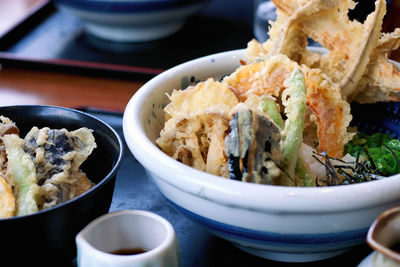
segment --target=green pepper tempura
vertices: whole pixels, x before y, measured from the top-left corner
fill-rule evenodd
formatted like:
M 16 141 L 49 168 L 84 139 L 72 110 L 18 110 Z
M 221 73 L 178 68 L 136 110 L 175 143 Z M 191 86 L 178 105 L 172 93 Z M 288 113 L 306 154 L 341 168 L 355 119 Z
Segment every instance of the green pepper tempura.
M 364 133 L 358 133 L 345 147 L 345 151 L 354 157 L 358 155 L 367 159 L 369 165 L 375 164 L 377 170 L 385 176 L 390 176 L 395 174 L 400 173 L 400 141 L 391 137 L 390 135 L 382 133 L 375 133 L 371 135 L 368 135 Z M 369 162 L 372 158 L 373 163 Z

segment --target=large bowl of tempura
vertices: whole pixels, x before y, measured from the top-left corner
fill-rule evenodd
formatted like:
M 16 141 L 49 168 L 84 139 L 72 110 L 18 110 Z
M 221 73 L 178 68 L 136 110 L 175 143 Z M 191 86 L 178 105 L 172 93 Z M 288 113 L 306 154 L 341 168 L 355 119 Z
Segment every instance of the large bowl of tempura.
M 118 133 L 104 122 L 89 114 L 77 110 L 54 106 L 24 105 L 22 106 L 8 106 L 0 107 L 0 202 L 1 254 L 8 257 L 7 262 L 12 262 L 16 266 L 66 266 L 71 264 L 76 256 L 75 236 L 91 221 L 108 212 L 113 195 L 116 173 L 121 162 L 123 147 Z
M 204 226 L 214 234 L 228 240 L 241 249 L 257 256 L 279 261 L 299 262 L 320 260 L 336 256 L 365 241 L 369 226 L 382 211 L 400 204 L 400 143 L 399 139 L 400 109 L 400 78 L 399 64 L 388 60 L 387 55 L 399 45 L 400 29 L 384 34 L 380 32 L 386 2 L 377 0 L 374 10 L 363 23 L 349 20 L 347 11 L 355 7 L 352 1 L 315 1 L 303 2 L 291 1 L 291 6 L 274 0 L 279 16 L 269 31 L 270 39 L 263 44 L 251 39 L 246 49 L 225 52 L 196 59 L 170 69 L 147 82 L 130 100 L 124 113 L 123 126 L 125 139 L 131 151 L 164 195 L 186 216 Z M 308 36 L 324 48 L 307 47 Z

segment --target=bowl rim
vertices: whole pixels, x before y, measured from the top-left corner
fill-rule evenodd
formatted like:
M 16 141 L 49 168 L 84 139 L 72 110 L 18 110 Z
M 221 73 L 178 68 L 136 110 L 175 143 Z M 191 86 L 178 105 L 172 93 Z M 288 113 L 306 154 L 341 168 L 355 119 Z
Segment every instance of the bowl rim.
M 146 104 L 149 97 L 157 92 L 157 87 L 167 79 L 179 73 L 183 73 L 186 68 L 208 64 L 213 58 L 215 63 L 230 57 L 236 58 L 239 66 L 239 59 L 243 58 L 245 49 L 238 49 L 201 57 L 176 66 L 158 75 L 147 82 L 132 96 L 125 109 L 123 117 L 123 131 L 126 143 L 134 156 L 149 172 L 170 185 L 189 194 L 214 202 L 220 205 L 243 209 L 269 213 L 273 212 L 310 213 L 321 213 L 340 212 L 373 207 L 388 203 L 398 198 L 396 191 L 400 190 L 399 174 L 381 180 L 364 183 L 340 186 L 320 187 L 291 187 L 271 185 L 262 185 L 230 180 L 195 169 L 173 159 L 163 152 L 146 137 L 141 118 L 141 110 Z M 313 52 L 324 53 L 327 49 L 315 47 L 307 48 Z M 166 177 L 166 172 L 175 174 Z
M 84 193 L 72 199 L 56 205 L 50 208 L 38 211 L 34 213 L 26 215 L 16 216 L 0 219 L 0 222 L 7 221 L 23 220 L 29 217 L 39 216 L 44 213 L 48 213 L 65 206 L 72 202 L 81 201 L 90 196 L 95 191 L 102 187 L 115 175 L 121 164 L 124 151 L 124 146 L 121 138 L 117 132 L 108 124 L 102 120 L 92 115 L 82 111 L 72 108 L 65 107 L 52 105 L 11 105 L 9 106 L 1 106 L 0 109 L 5 108 L 36 108 L 34 107 L 45 108 L 60 109 L 80 114 L 88 117 L 99 122 L 108 128 L 114 135 L 117 139 L 120 150 L 118 157 L 115 164 L 105 177 L 95 184 L 91 189 Z

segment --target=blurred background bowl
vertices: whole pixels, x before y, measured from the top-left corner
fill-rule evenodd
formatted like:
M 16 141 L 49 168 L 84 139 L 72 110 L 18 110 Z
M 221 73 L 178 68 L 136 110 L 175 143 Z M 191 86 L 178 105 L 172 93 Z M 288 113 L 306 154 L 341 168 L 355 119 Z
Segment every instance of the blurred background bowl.
M 182 89 L 197 81 L 203 81 L 212 76 L 218 80 L 234 71 L 240 64 L 240 60 L 244 58 L 244 50 L 236 50 L 199 58 L 177 66 L 155 77 L 138 90 L 128 103 L 123 118 L 123 128 L 125 139 L 129 148 L 137 160 L 141 163 L 160 190 L 184 215 L 202 225 L 212 233 L 230 241 L 236 246 L 249 253 L 276 261 L 301 262 L 321 260 L 335 256 L 359 244 L 365 243 L 368 228 L 378 215 L 385 210 L 400 204 L 400 174 L 382 180 L 352 185 L 308 188 L 252 184 L 218 177 L 195 169 L 173 159 L 156 147 L 155 141 L 164 125 L 164 114 L 163 109 L 169 101 L 166 93 L 170 94 L 173 89 Z M 315 52 L 324 52 L 320 49 L 309 48 Z M 369 107 L 369 113 L 374 112 L 374 108 Z M 386 115 L 381 114 L 381 121 Z
M 170 35 L 176 32 L 184 25 L 186 18 L 195 13 L 205 6 L 208 0 L 115 0 L 52 0 L 59 10 L 71 13 L 80 18 L 83 22 L 88 32 L 95 36 L 103 39 L 121 42 L 141 42 L 159 39 Z
M 33 105 L 31 106 L 12 106 L 0 107 L 0 114 L 9 118 L 15 122 L 20 131 L 20 136 L 24 137 L 33 126 L 72 130 L 83 127 L 92 128 L 97 146 L 81 167 L 91 181 L 95 183 L 94 187 L 80 196 L 51 208 L 26 216 L 21 216 L 4 219 L 0 219 L 0 251 L 4 260 L 16 266 L 68 266 L 76 256 L 75 236 L 91 221 L 109 211 L 113 194 L 116 174 L 122 159 L 123 151 L 122 141 L 116 132 L 109 126 L 100 120 L 90 115 L 80 111 L 61 107 Z

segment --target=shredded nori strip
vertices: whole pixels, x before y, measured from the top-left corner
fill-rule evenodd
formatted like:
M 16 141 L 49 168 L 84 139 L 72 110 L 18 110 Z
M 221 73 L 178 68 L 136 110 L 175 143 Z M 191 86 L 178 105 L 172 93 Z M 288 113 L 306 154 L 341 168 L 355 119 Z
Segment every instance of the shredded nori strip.
M 379 180 L 385 178 L 382 174 L 377 168 L 373 160 L 367 151 L 366 154 L 368 158 L 368 161 L 360 162 L 360 156 L 358 153 L 355 161 L 351 162 L 347 162 L 337 158 L 333 158 L 328 156 L 324 150 L 321 155 L 314 151 L 313 157 L 320 163 L 325 166 L 326 170 L 326 175 L 327 179 L 321 179 L 317 177 L 316 182 L 316 186 L 325 186 L 344 185 L 349 184 L 360 183 L 375 180 Z M 331 160 L 335 160 L 350 165 L 332 164 Z M 345 178 L 340 182 L 338 174 Z M 323 157 L 325 162 L 319 159 L 317 156 Z M 346 171 L 346 169 L 352 171 L 352 174 Z

